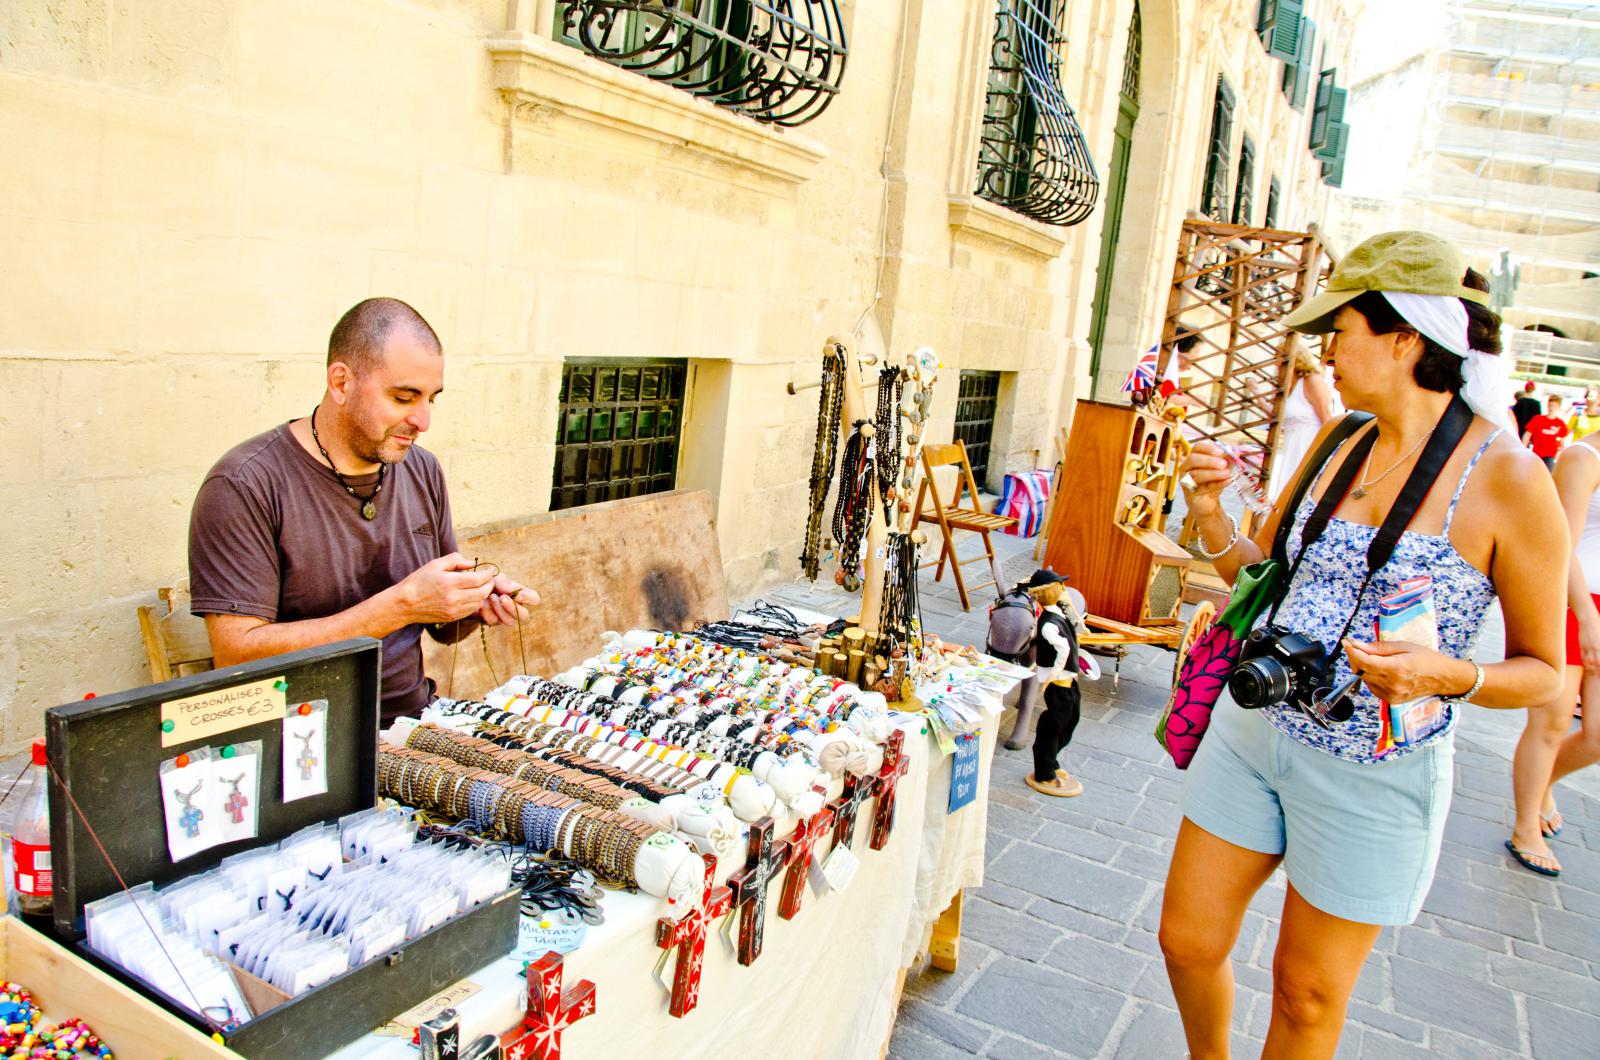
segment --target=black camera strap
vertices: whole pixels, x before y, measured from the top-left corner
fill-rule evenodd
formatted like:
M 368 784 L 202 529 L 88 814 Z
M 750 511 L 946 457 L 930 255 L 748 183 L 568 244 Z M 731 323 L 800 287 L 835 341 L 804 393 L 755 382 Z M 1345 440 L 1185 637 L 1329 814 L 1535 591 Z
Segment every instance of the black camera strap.
M 1431 435 L 1419 458 L 1367 550 L 1367 570 L 1350 615 L 1335 645 L 1334 651 L 1348 634 L 1360 609 L 1361 600 L 1374 575 L 1387 564 L 1400 538 L 1422 504 L 1472 422 L 1474 414 L 1458 392 L 1453 398 Z M 1284 582 L 1285 596 L 1303 557 L 1322 535 L 1376 441 L 1377 431 L 1373 430 L 1357 441 L 1337 471 L 1302 530 L 1300 549 Z M 1270 621 L 1274 621 L 1283 596 L 1274 605 Z

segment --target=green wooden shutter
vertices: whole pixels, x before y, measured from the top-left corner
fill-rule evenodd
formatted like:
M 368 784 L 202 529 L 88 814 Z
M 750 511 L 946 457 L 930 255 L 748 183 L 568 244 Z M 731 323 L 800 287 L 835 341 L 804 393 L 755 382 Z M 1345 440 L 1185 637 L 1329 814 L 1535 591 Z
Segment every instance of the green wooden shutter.
M 1336 76 L 1336 69 L 1325 69 L 1319 74 L 1309 138 L 1309 146 L 1314 149 L 1320 148 L 1326 143 L 1329 120 L 1328 110 Z
M 1293 108 L 1303 111 L 1309 92 L 1309 87 L 1315 71 L 1315 51 L 1316 25 L 1311 19 L 1303 19 L 1296 62 L 1285 65 L 1284 87 Z
M 1325 143 L 1322 147 L 1314 150 L 1314 157 L 1321 161 L 1330 162 L 1343 153 L 1343 147 L 1348 135 L 1348 125 L 1341 121 L 1329 121 Z
M 1302 23 L 1303 0 L 1276 0 L 1270 27 L 1262 38 L 1269 56 L 1287 63 L 1294 63 L 1298 60 Z

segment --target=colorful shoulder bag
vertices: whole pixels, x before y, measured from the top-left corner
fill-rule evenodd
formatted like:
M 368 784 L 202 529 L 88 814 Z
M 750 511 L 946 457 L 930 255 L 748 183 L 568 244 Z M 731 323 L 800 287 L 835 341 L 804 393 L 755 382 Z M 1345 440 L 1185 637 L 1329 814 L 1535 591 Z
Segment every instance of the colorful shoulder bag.
M 1179 769 L 1187 769 L 1209 725 L 1214 708 L 1241 655 L 1244 642 L 1260 615 L 1267 611 L 1286 588 L 1287 538 L 1297 511 L 1317 472 L 1345 440 L 1372 418 L 1368 413 L 1350 413 L 1334 426 L 1308 460 L 1283 509 L 1270 556 L 1239 570 L 1226 605 L 1203 635 L 1192 645 L 1174 685 L 1172 694 L 1157 724 L 1155 736 Z

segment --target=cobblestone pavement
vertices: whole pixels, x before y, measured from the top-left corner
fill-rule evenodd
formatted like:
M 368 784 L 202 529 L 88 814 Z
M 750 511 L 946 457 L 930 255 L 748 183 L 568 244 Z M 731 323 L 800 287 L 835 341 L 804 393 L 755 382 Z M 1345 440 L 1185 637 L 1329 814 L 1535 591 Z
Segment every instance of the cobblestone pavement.
M 930 970 L 910 977 L 889 1051 L 893 1060 L 928 1060 L 973 1055 L 1021 1060 L 1049 1057 L 1179 1058 L 1185 1055 L 1181 1028 L 1156 941 L 1162 885 L 1178 823 L 1180 780 L 1151 735 L 1170 684 L 1172 654 L 1137 648 L 1122 663 L 1119 684 L 1106 677 L 1085 685 L 1082 721 L 1062 763 L 1085 782 L 1085 795 L 1065 801 L 1037 795 L 1023 784 L 1030 754 L 997 748 L 991 778 L 986 883 L 966 898 L 959 969 L 952 974 Z M 1338 1057 L 1359 1060 L 1534 1057 L 1538 1060 L 1593 1060 L 1600 1055 L 1600 800 L 1569 791 L 1561 802 L 1568 826 L 1554 845 L 1566 871 L 1559 881 L 1544 880 L 1511 864 L 1502 847 L 1511 820 L 1507 726 L 1520 727 L 1520 714 L 1477 736 L 1470 718 L 1457 737 L 1455 797 L 1435 884 L 1416 925 L 1383 931 L 1356 987 Z M 1270 968 L 1285 885 L 1280 871 L 1253 901 L 1234 952 L 1238 992 L 1234 1023 L 1236 1056 L 1257 1056 L 1270 1018 Z M 947 572 L 945 585 L 921 581 L 927 627 L 955 642 L 982 644 L 989 588 L 976 593 L 972 612 L 962 613 Z M 830 585 L 795 583 L 764 594 L 764 598 L 836 613 L 853 613 L 852 599 Z M 994 535 L 1007 580 L 1022 579 L 1033 569 L 1030 541 Z

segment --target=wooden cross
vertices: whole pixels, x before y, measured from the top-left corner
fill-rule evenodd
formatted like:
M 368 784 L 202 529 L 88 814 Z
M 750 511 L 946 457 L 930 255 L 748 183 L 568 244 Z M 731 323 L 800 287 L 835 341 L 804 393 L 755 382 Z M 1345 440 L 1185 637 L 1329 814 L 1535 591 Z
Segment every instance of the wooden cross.
M 808 873 L 817 841 L 831 830 L 834 822 L 834 811 L 826 806 L 809 818 L 802 819 L 789 839 L 791 857 L 780 895 L 779 916 L 791 920 L 801 908 Z
M 909 771 L 909 760 L 903 751 L 904 731 L 897 728 L 890 736 L 885 749 L 883 764 L 876 778 L 878 794 L 869 846 L 873 850 L 882 850 L 887 844 L 894 824 L 896 804 L 896 792 L 898 783 Z
M 774 821 L 769 814 L 750 825 L 746 867 L 727 878 L 739 915 L 738 963 L 749 966 L 762 952 L 767 891 L 770 883 L 789 862 L 791 855 L 791 840 L 773 842 Z
M 873 795 L 877 777 L 859 777 L 846 772 L 844 789 L 839 798 L 832 805 L 836 820 L 833 847 L 851 847 L 856 821 L 862 803 Z
M 591 981 L 583 980 L 563 992 L 563 956 L 558 952 L 550 951 L 527 967 L 528 998 L 526 1010 L 521 1024 L 501 1037 L 506 1060 L 559 1060 L 561 1053 L 561 1035 L 571 1024 L 596 1012 L 595 987 Z
M 701 855 L 704 863 L 704 888 L 699 905 L 681 920 L 675 922 L 666 916 L 657 921 L 657 946 L 665 951 L 677 948 L 677 955 L 669 1011 L 670 1016 L 681 1018 L 697 1006 L 707 930 L 713 922 L 728 912 L 732 903 L 732 893 L 728 888 L 716 885 L 714 878 L 716 859 L 711 855 Z

